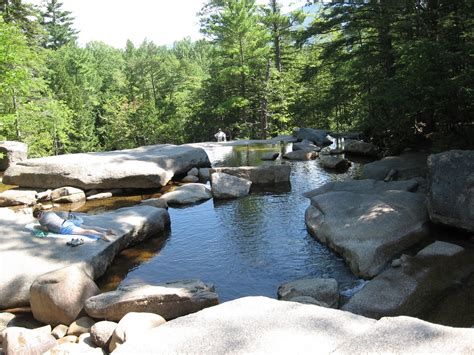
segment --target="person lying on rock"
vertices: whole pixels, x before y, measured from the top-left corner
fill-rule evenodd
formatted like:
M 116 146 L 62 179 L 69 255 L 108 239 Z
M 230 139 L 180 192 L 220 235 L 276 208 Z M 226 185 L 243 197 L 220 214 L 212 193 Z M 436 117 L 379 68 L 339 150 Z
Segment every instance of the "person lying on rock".
M 111 240 L 107 237 L 109 236 L 117 235 L 110 229 L 106 229 L 98 227 L 78 226 L 70 220 L 62 218 L 54 212 L 46 212 L 42 206 L 36 206 L 33 210 L 33 217 L 37 219 L 40 225 L 35 228 L 48 232 L 65 235 L 76 235 L 95 236 L 102 240 L 109 242 Z

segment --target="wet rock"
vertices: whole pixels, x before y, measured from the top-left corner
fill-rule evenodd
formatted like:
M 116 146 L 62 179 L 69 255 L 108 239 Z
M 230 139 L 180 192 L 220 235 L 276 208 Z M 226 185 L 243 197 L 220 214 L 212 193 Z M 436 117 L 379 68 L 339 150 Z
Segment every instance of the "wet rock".
M 181 178 L 181 182 L 186 183 L 195 183 L 199 181 L 199 178 L 196 176 L 192 175 L 189 175 L 185 176 L 182 180 Z
M 149 199 L 143 200 L 139 203 L 142 205 L 151 206 L 158 208 L 163 208 L 167 209 L 168 208 L 168 204 L 166 200 L 161 198 L 153 198 Z
M 330 132 L 328 133 L 331 137 L 336 138 L 341 138 L 353 140 L 360 140 L 362 135 L 362 133 L 360 132 Z
M 68 330 L 68 326 L 67 326 L 63 324 L 59 324 L 52 330 L 51 334 L 57 339 L 64 338 L 62 337 L 66 336 Z
M 304 304 L 309 304 L 327 308 L 335 308 L 323 302 L 319 301 L 312 297 L 308 296 L 295 296 L 297 297 L 292 297 L 286 300 L 292 302 L 296 302 Z
M 428 158 L 428 176 L 429 184 L 428 207 L 430 218 L 433 222 L 464 229 L 473 232 L 474 230 L 474 150 L 467 151 L 455 150 L 433 155 Z
M 326 193 L 311 198 L 311 206 L 307 209 L 305 217 L 307 227 L 312 235 L 338 253 L 345 259 L 354 274 L 364 278 L 372 278 L 382 271 L 386 264 L 395 256 L 407 248 L 416 244 L 427 236 L 427 228 L 428 216 L 423 195 L 401 191 L 387 191 L 380 194 L 366 194 L 340 191 Z
M 49 188 L 55 188 L 65 186 L 73 186 L 84 190 L 97 189 L 130 188 L 159 188 L 166 185 L 175 175 L 183 174 L 195 167 L 206 167 L 211 165 L 209 159 L 203 148 L 197 148 L 186 145 L 177 146 L 173 145 L 154 145 L 132 149 L 106 152 L 71 154 L 26 160 L 11 166 L 5 173 L 3 183 L 12 185 Z
M 107 348 L 111 339 L 113 333 L 117 327 L 117 323 L 110 321 L 101 321 L 94 324 L 91 329 L 91 335 L 93 343 L 98 346 L 102 348 Z
M 226 199 L 237 198 L 245 196 L 249 194 L 250 188 L 252 182 L 246 179 L 224 173 L 213 173 L 211 177 L 212 195 L 217 199 Z
M 321 150 L 322 149 L 318 146 L 311 143 L 313 142 L 307 140 L 303 140 L 302 142 L 297 143 L 293 143 L 292 147 L 294 152 L 295 151 L 302 150 L 307 151 L 311 151 L 320 152 Z
M 252 187 L 259 186 L 274 186 L 280 184 L 286 184 L 290 182 L 291 167 L 285 163 L 280 165 L 247 166 L 237 167 L 230 167 L 214 168 L 209 171 L 212 173 L 223 173 L 227 174 L 248 180 L 252 182 Z
M 469 275 L 474 271 L 474 252 L 450 243 L 438 241 L 425 248 L 413 257 L 406 257 L 400 267 L 388 269 L 366 284 L 364 288 L 350 299 L 341 309 L 369 317 L 377 318 L 402 315 L 413 316 L 419 316 L 425 311 L 432 308 L 444 293 Z
M 0 144 L 0 160 L 0 171 L 5 171 L 10 166 L 16 163 L 23 161 L 27 159 L 27 152 L 28 148 L 27 144 L 21 142 L 13 141 L 1 141 Z
M 295 301 L 295 298 L 302 297 L 310 297 L 320 304 L 324 304 L 331 308 L 337 308 L 339 301 L 339 289 L 337 281 L 334 279 L 310 278 L 312 279 L 301 279 L 285 283 L 280 286 L 277 291 L 278 299 Z
M 418 181 L 414 179 L 410 180 L 393 182 L 386 182 L 368 179 L 366 180 L 357 180 L 337 181 L 329 182 L 320 187 L 302 194 L 309 198 L 329 192 L 350 192 L 368 194 L 380 194 L 387 191 L 395 190 L 411 192 L 416 191 L 418 185 Z
M 100 200 L 107 199 L 113 197 L 113 196 L 112 192 L 101 192 L 103 193 L 99 193 L 91 195 L 87 197 L 87 201 Z
M 271 141 L 278 142 L 282 142 L 291 143 L 299 141 L 292 135 L 278 135 L 280 136 L 273 137 L 271 140 Z
M 187 172 L 187 175 L 190 176 L 197 176 L 195 177 L 199 176 L 199 172 L 198 168 L 195 167 L 193 168 Z
M 7 190 L 0 193 L 0 207 L 5 207 L 21 205 L 25 205 L 30 206 L 36 203 L 36 197 L 37 191 L 18 188 Z
M 55 325 L 60 324 L 69 324 L 75 320 L 83 308 L 86 299 L 92 296 L 97 295 L 100 291 L 94 281 L 82 270 L 76 266 L 71 266 L 42 275 L 35 280 L 31 286 L 30 293 L 30 301 L 32 313 L 36 319 L 42 322 Z M 77 334 L 71 333 L 71 326 L 68 334 Z
M 218 304 L 218 296 L 214 291 L 214 287 L 197 280 L 173 282 L 158 285 L 136 285 L 121 287 L 115 291 L 107 292 L 90 298 L 86 301 L 85 308 L 88 315 L 94 318 L 101 318 L 109 320 L 120 320 L 123 316 L 129 312 L 150 312 L 159 314 L 168 320 L 201 310 L 201 309 Z
M 376 157 L 379 152 L 377 147 L 370 143 L 365 142 L 356 140 L 345 140 L 344 143 L 344 148 L 343 148 L 345 153 L 357 155 L 369 156 L 374 157 L 375 155 Z
M 51 326 L 46 326 L 35 330 L 25 329 L 27 328 L 9 327 L 3 331 L 3 343 L 2 348 L 6 355 L 13 354 L 41 354 L 56 346 L 56 339 L 50 334 L 51 330 Z
M 302 161 L 313 160 L 317 158 L 318 154 L 318 153 L 312 150 L 297 150 L 299 151 L 294 151 L 286 153 L 283 156 L 284 159 L 293 160 L 298 160 Z
M 363 166 L 361 175 L 362 179 L 367 179 L 384 180 L 392 169 L 397 171 L 396 180 L 405 180 L 417 177 L 425 177 L 427 170 L 427 160 L 428 154 L 424 152 L 419 152 L 415 153 L 407 153 L 397 156 L 392 156 L 386 157 L 381 160 L 366 164 Z
M 210 181 L 211 174 L 210 170 L 212 170 L 209 168 L 200 168 L 199 171 L 199 175 L 200 180 L 206 182 L 206 181 Z
M 327 138 L 328 132 L 329 131 L 323 130 L 318 130 L 310 128 L 303 128 L 304 127 L 297 129 L 297 130 L 294 135 L 298 140 L 308 140 L 321 147 L 324 146 L 332 144 L 331 140 Z
M 177 188 L 174 191 L 164 194 L 160 199 L 164 201 L 170 205 L 175 204 L 182 205 L 187 204 L 191 204 L 212 198 L 212 192 L 206 185 L 198 183 L 191 183 L 184 185 Z
M 344 150 L 340 148 L 337 148 L 329 150 L 329 154 L 333 155 L 337 155 L 345 153 L 344 152 Z
M 90 333 L 91 329 L 91 327 L 95 324 L 94 320 L 88 317 L 82 317 L 78 319 L 71 323 L 68 329 L 67 335 L 72 335 L 79 336 L 86 333 Z
M 55 189 L 51 192 L 51 198 L 54 202 L 59 203 L 73 203 L 87 200 L 84 191 L 73 187 L 62 187 Z
M 271 152 L 264 154 L 261 158 L 261 160 L 266 161 L 273 161 L 277 159 L 280 154 L 281 153 L 275 152 Z
M 320 162 L 323 167 L 329 169 L 336 169 L 334 170 L 341 169 L 346 169 L 352 164 L 346 159 L 341 157 L 329 156 L 320 155 Z

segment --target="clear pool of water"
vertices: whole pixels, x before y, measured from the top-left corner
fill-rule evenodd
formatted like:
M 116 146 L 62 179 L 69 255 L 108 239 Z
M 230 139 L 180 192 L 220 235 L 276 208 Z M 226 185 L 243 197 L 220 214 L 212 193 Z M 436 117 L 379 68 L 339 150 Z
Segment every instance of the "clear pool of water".
M 323 170 L 317 161 L 282 162 L 291 165 L 291 192 L 259 192 L 240 199 L 222 201 L 210 200 L 200 204 L 179 208 L 169 208 L 171 220 L 171 231 L 164 236 L 158 237 L 136 251 L 118 258 L 115 267 L 121 268 L 120 285 L 127 285 L 139 283 L 156 283 L 189 279 L 197 279 L 214 284 L 221 301 L 252 295 L 261 295 L 275 298 L 278 286 L 285 282 L 306 277 L 330 277 L 339 280 L 341 290 L 351 289 L 359 283 L 340 257 L 310 236 L 305 227 L 304 214 L 310 202 L 301 194 L 332 180 L 349 178 L 357 168 L 357 163 L 343 175 Z M 205 147 L 214 166 L 262 165 L 260 156 L 270 151 L 285 151 L 292 148 L 285 145 L 260 145 L 256 146 L 221 147 Z M 102 285 L 113 282 L 117 283 L 117 276 L 112 270 L 102 281 Z M 264 164 L 282 164 L 281 160 Z

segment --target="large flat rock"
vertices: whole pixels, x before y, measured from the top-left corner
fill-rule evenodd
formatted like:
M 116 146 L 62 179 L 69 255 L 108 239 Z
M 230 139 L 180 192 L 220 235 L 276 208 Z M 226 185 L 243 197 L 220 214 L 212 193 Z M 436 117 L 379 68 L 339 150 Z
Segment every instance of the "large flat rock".
M 453 150 L 437 154 L 431 155 L 428 160 L 428 177 L 429 183 L 428 206 L 430 218 L 433 222 L 452 226 L 474 232 L 474 150 Z
M 386 316 L 397 316 L 402 315 L 419 317 L 433 308 L 436 304 L 449 290 L 461 284 L 464 279 L 474 272 L 474 251 L 449 243 L 438 241 L 425 248 L 413 257 L 406 257 L 402 262 L 400 267 L 388 269 L 366 284 L 364 288 L 356 294 L 343 306 L 344 310 L 372 318 L 380 318 Z
M 31 215 L 17 214 L 6 208 L 0 209 L 0 272 L 0 309 L 16 307 L 29 305 L 29 289 L 34 280 L 42 274 L 68 266 L 75 265 L 81 268 L 94 279 L 102 275 L 117 254 L 123 249 L 131 244 L 138 242 L 152 236 L 156 236 L 170 226 L 168 210 L 147 206 L 136 206 L 96 215 L 81 215 L 86 225 L 113 229 L 118 234 L 108 243 L 103 241 L 89 242 L 74 248 L 66 246 L 67 239 L 39 238 L 34 236 L 32 232 L 26 229 L 25 225 L 35 221 Z
M 4 184 L 32 187 L 47 188 L 55 188 L 65 186 L 71 186 L 83 189 L 145 188 L 158 188 L 167 184 L 175 174 L 184 174 L 192 168 L 210 166 L 209 158 L 203 149 L 184 145 L 179 146 L 171 145 L 153 145 L 118 151 L 72 154 L 25 160 L 11 166 L 6 170 L 3 180 Z
M 349 354 L 358 353 L 474 353 L 474 329 L 460 329 L 435 325 L 408 317 L 387 318 L 377 321 L 343 311 L 261 297 L 246 297 L 208 308 L 197 313 L 175 319 L 125 343 L 115 350 L 114 354 L 129 354 L 133 353 L 154 354 L 303 354 L 316 353 L 320 354 L 339 353 Z
M 282 164 L 280 165 L 247 166 L 235 167 L 221 167 L 210 169 L 210 173 L 224 173 L 251 181 L 253 186 L 269 186 L 283 184 L 289 184 L 290 180 L 291 166 L 286 164 Z
M 342 191 L 334 191 L 311 197 L 311 206 L 307 209 L 305 217 L 306 224 L 311 234 L 342 256 L 348 264 L 354 274 L 364 278 L 372 278 L 382 271 L 384 267 L 394 256 L 423 239 L 427 234 L 428 213 L 425 204 L 425 196 L 420 194 L 401 191 L 387 191 L 379 194 L 361 193 Z
M 425 177 L 427 170 L 427 160 L 428 154 L 424 152 L 410 152 L 412 153 L 407 153 L 397 156 L 392 156 L 386 157 L 381 160 L 370 163 L 364 165 L 362 171 L 362 178 L 367 179 L 384 180 L 389 172 L 392 170 L 396 171 L 395 179 L 400 180 L 404 180 L 419 177 Z
M 109 320 L 118 321 L 124 317 L 128 312 L 148 312 L 158 314 L 167 320 L 176 318 L 187 314 L 196 312 L 204 308 L 218 304 L 218 298 L 213 285 L 197 280 L 187 280 L 154 285 L 141 284 L 125 286 L 113 291 L 103 293 L 88 299 L 85 304 L 85 310 L 90 317 L 97 318 L 103 318 Z
M 306 198 L 311 198 L 315 196 L 330 192 L 340 191 L 369 194 L 379 194 L 385 192 L 385 191 L 396 190 L 412 192 L 417 190 L 418 182 L 414 179 L 403 181 L 395 181 L 387 182 L 370 179 L 358 180 L 336 181 L 329 182 L 313 190 L 307 192 L 303 194 Z

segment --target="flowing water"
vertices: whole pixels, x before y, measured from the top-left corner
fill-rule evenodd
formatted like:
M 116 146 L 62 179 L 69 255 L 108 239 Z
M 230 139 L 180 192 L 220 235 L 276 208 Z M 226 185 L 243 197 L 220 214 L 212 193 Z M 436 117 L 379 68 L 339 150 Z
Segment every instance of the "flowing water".
M 256 192 L 240 199 L 220 201 L 212 199 L 200 204 L 179 208 L 169 208 L 171 220 L 171 231 L 140 246 L 123 252 L 100 282 L 103 289 L 115 288 L 118 282 L 122 285 L 141 283 L 156 283 L 189 279 L 197 279 L 214 284 L 221 301 L 252 295 L 276 296 L 278 286 L 285 282 L 306 277 L 330 277 L 338 280 L 342 291 L 356 287 L 360 283 L 352 274 L 341 258 L 310 236 L 305 227 L 304 214 L 310 201 L 301 194 L 332 180 L 348 178 L 353 175 L 358 167 L 357 163 L 343 175 L 324 171 L 317 161 L 283 162 L 291 165 L 291 191 Z M 259 157 L 270 151 L 286 151 L 289 146 L 271 145 L 249 146 L 205 147 L 213 166 L 238 166 L 263 164 Z M 274 162 L 265 162 L 265 164 L 283 164 L 279 159 Z

